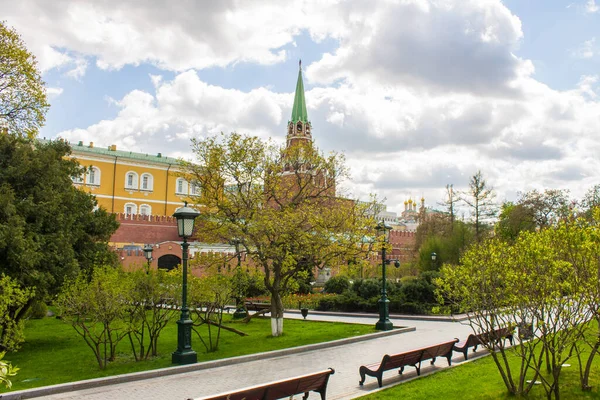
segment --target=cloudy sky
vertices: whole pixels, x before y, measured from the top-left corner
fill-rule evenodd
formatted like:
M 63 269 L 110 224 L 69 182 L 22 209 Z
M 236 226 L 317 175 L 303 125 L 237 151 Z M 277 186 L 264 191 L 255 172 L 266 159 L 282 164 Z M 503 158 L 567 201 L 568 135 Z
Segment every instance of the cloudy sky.
M 577 199 L 600 179 L 600 0 L 517 0 L 275 1 L 61 0 L 22 0 L 0 2 L 0 15 L 19 32 L 39 61 L 52 103 L 41 137 L 91 141 L 100 147 L 116 143 L 119 149 L 190 157 L 190 138 L 232 131 L 283 141 L 291 112 L 299 59 L 302 59 L 308 111 L 316 144 L 324 151 L 344 152 L 353 178 L 344 185 L 356 196 L 366 199 L 370 192 L 385 199 L 389 210 L 401 212 L 405 199 L 425 196 L 427 205 L 434 207 L 443 197 L 445 184 L 464 189 L 478 169 L 496 189 L 499 201 L 516 199 L 518 191 L 564 187 Z

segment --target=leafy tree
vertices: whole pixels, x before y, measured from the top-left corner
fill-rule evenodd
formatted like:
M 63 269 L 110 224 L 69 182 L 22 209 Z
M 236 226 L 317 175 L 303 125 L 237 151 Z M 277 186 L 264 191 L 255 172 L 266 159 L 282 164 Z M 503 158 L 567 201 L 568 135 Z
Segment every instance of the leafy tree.
M 13 366 L 9 361 L 3 360 L 4 356 L 5 356 L 5 352 L 0 352 L 0 384 L 2 384 L 8 389 L 12 388 L 12 383 L 8 377 L 15 376 L 19 368 Z
M 580 203 L 582 210 L 584 216 L 589 220 L 593 220 L 593 210 L 599 206 L 600 206 L 600 184 L 595 185 L 587 191 Z
M 475 238 L 478 242 L 483 238 L 485 223 L 496 215 L 497 207 L 495 200 L 495 193 L 492 187 L 488 185 L 481 172 L 479 171 L 471 177 L 468 190 L 461 193 L 460 198 L 469 208 L 473 219 L 475 234 Z
M 49 107 L 46 97 L 46 92 L 34 55 L 27 50 L 23 41 L 17 32 L 7 26 L 5 22 L 0 21 L 0 120 L 8 124 L 8 131 L 18 136 L 35 137 L 39 129 L 44 123 L 46 113 Z
M 347 174 L 342 157 L 336 154 L 325 157 L 311 144 L 297 145 L 283 149 L 257 138 L 233 134 L 192 141 L 196 159 L 195 163 L 184 163 L 185 169 L 202 189 L 198 202 L 202 207 L 200 234 L 215 240 L 228 241 L 232 237 L 239 238 L 247 256 L 265 272 L 264 282 L 271 295 L 272 334 L 277 337 L 283 330 L 283 308 L 282 297 L 295 287 L 306 262 L 318 268 L 339 263 L 343 260 L 364 257 L 369 249 L 359 245 L 371 232 L 375 223 L 367 205 L 336 197 L 335 187 Z
M 515 241 L 519 234 L 523 231 L 534 231 L 536 226 L 534 210 L 522 204 L 515 204 L 511 202 L 506 202 L 502 204 L 499 219 L 495 226 L 495 232 L 497 236 L 505 240 L 511 241 Z
M 433 214 L 425 219 L 423 223 L 418 226 L 416 235 L 417 239 L 416 243 L 418 251 L 418 260 L 420 271 L 438 270 L 443 263 L 458 263 L 461 255 L 473 240 L 474 235 L 472 227 L 462 221 L 455 221 L 451 230 L 448 216 L 444 214 Z M 431 255 L 434 251 L 437 255 L 435 263 L 431 260 Z
M 179 276 L 161 269 L 150 270 L 139 269 L 126 275 L 131 282 L 130 285 L 132 289 L 130 305 L 128 309 L 128 316 L 130 324 L 128 335 L 136 361 L 158 355 L 158 340 L 161 332 L 171 320 L 176 319 L 179 313 L 177 309 L 177 299 L 181 298 L 175 288 L 179 287 L 181 280 Z
M 528 328 L 533 340 L 521 340 L 519 344 L 507 350 L 502 342 L 491 341 L 483 344 L 491 353 L 508 391 L 512 394 L 523 395 L 529 393 L 536 378 L 541 381 L 548 397 L 558 399 L 560 395 L 560 376 L 562 365 L 574 355 L 573 349 L 585 334 L 583 327 L 587 326 L 595 311 L 590 307 L 587 299 L 590 282 L 594 282 L 584 264 L 566 256 L 569 249 L 581 248 L 581 231 L 576 231 L 577 224 L 571 226 L 561 222 L 560 226 L 535 232 L 524 232 L 512 243 L 496 239 L 484 241 L 471 247 L 464 255 L 459 265 L 445 265 L 442 269 L 442 278 L 437 282 L 443 295 L 468 313 L 469 321 L 475 333 L 489 332 L 499 328 L 517 324 Z M 510 367 L 506 351 L 512 351 L 522 359 L 518 370 Z M 533 381 L 526 382 L 527 372 L 534 372 Z
M 21 288 L 35 288 L 35 297 L 30 298 L 27 304 L 16 311 L 12 318 L 17 322 L 23 319 L 33 301 L 42 301 L 58 292 L 65 278 L 76 276 L 81 269 L 89 274 L 94 265 L 102 263 L 116 263 L 116 255 L 107 247 L 107 241 L 118 226 L 114 217 L 102 209 L 93 210 L 97 204 L 93 196 L 75 188 L 70 178 L 81 174 L 81 167 L 73 160 L 66 158 L 70 153 L 69 145 L 63 141 L 39 142 L 0 133 L 0 267 L 4 273 L 17 281 Z M 5 334 L 9 332 L 1 327 L 0 343 L 6 342 Z
M 24 320 L 16 318 L 34 295 L 34 290 L 31 288 L 21 288 L 16 280 L 2 274 L 0 276 L 0 350 L 5 351 L 16 351 L 24 339 L 23 331 L 24 327 Z
M 542 229 L 557 224 L 559 220 L 567 218 L 570 214 L 570 203 L 568 190 L 552 189 L 547 189 L 542 192 L 534 190 L 519 195 L 518 203 L 529 210 L 533 215 L 534 222 L 538 228 Z
M 93 352 L 101 369 L 106 368 L 108 361 L 114 361 L 116 357 L 116 348 L 119 342 L 127 336 L 129 327 L 126 321 L 129 304 L 131 304 L 131 280 L 126 278 L 124 271 L 110 267 L 103 267 L 93 270 L 91 281 L 84 273 L 80 273 L 77 278 L 66 282 L 58 298 L 57 303 L 64 321 L 70 323 L 75 330 L 84 340 Z
M 222 329 L 235 333 L 241 336 L 247 336 L 247 334 L 238 330 L 223 325 L 223 311 L 226 305 L 231 304 L 237 290 L 231 277 L 219 274 L 215 274 L 199 278 L 190 275 L 190 303 L 191 317 L 193 321 L 193 329 L 204 346 L 207 352 L 213 352 L 218 350 L 219 343 Z M 199 328 L 206 326 L 207 337 L 205 338 L 203 334 L 204 330 Z M 216 332 L 212 329 L 216 327 Z

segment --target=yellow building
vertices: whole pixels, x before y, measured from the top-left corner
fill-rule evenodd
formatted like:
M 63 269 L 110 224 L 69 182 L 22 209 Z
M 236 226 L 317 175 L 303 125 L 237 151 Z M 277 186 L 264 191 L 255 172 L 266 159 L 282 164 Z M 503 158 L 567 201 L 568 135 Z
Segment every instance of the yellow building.
M 99 206 L 112 213 L 122 213 L 128 216 L 143 215 L 159 215 L 172 216 L 176 208 L 183 206 L 183 200 L 196 195 L 200 192 L 194 185 L 190 185 L 181 175 L 178 160 L 171 157 L 166 157 L 159 153 L 154 155 L 118 150 L 115 145 L 104 148 L 94 147 L 93 141 L 86 146 L 80 141 L 77 145 L 72 143 L 72 155 L 86 170 L 84 175 L 74 179 L 75 185 L 96 196 Z

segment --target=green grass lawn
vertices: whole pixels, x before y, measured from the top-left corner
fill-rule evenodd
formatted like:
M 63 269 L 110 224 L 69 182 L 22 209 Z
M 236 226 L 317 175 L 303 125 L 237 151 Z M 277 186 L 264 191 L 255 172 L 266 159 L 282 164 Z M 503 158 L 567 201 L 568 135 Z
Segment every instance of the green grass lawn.
M 488 356 L 426 376 L 362 397 L 363 400 L 395 399 L 412 400 L 425 400 L 441 398 L 466 400 L 499 399 L 514 399 L 515 397 L 509 395 L 503 383 L 492 357 Z M 594 387 L 591 392 L 580 391 L 578 367 L 575 357 L 568 363 L 572 366 L 563 368 L 561 375 L 561 399 L 600 399 L 600 358 L 597 354 L 594 361 L 595 366 L 590 377 L 590 382 Z M 546 399 L 546 394 L 541 385 L 536 385 L 526 398 L 535 400 Z M 395 371 L 388 371 L 384 378 Z
M 130 344 L 127 338 L 120 343 L 118 348 L 119 356 L 104 370 L 100 370 L 92 351 L 70 325 L 55 318 L 46 318 L 39 320 L 27 320 L 25 331 L 26 341 L 18 352 L 7 354 L 5 358 L 21 370 L 12 378 L 13 385 L 12 390 L 17 390 L 87 379 L 174 366 L 171 362 L 171 354 L 176 348 L 176 323 L 170 323 L 162 332 L 159 341 L 159 356 L 147 361 L 136 362 L 133 357 Z M 328 341 L 376 332 L 373 326 L 365 325 L 295 320 L 286 319 L 284 323 L 284 334 L 280 337 L 274 338 L 270 336 L 270 318 L 255 318 L 248 324 L 230 320 L 231 316 L 225 316 L 228 325 L 244 332 L 250 335 L 243 337 L 222 329 L 218 352 L 207 353 L 197 336 L 193 334 L 193 348 L 198 354 L 199 362 L 281 349 Z M 6 391 L 2 386 L 1 391 Z

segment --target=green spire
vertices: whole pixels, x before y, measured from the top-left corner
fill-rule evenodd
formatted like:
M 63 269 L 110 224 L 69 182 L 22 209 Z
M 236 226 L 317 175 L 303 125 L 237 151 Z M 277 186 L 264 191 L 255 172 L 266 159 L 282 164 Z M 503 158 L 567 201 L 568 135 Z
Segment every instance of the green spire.
M 295 123 L 301 121 L 308 124 L 308 119 L 305 99 L 304 94 L 304 89 L 302 77 L 301 61 L 300 59 L 299 66 L 299 71 L 296 89 L 293 107 L 291 121 Z

